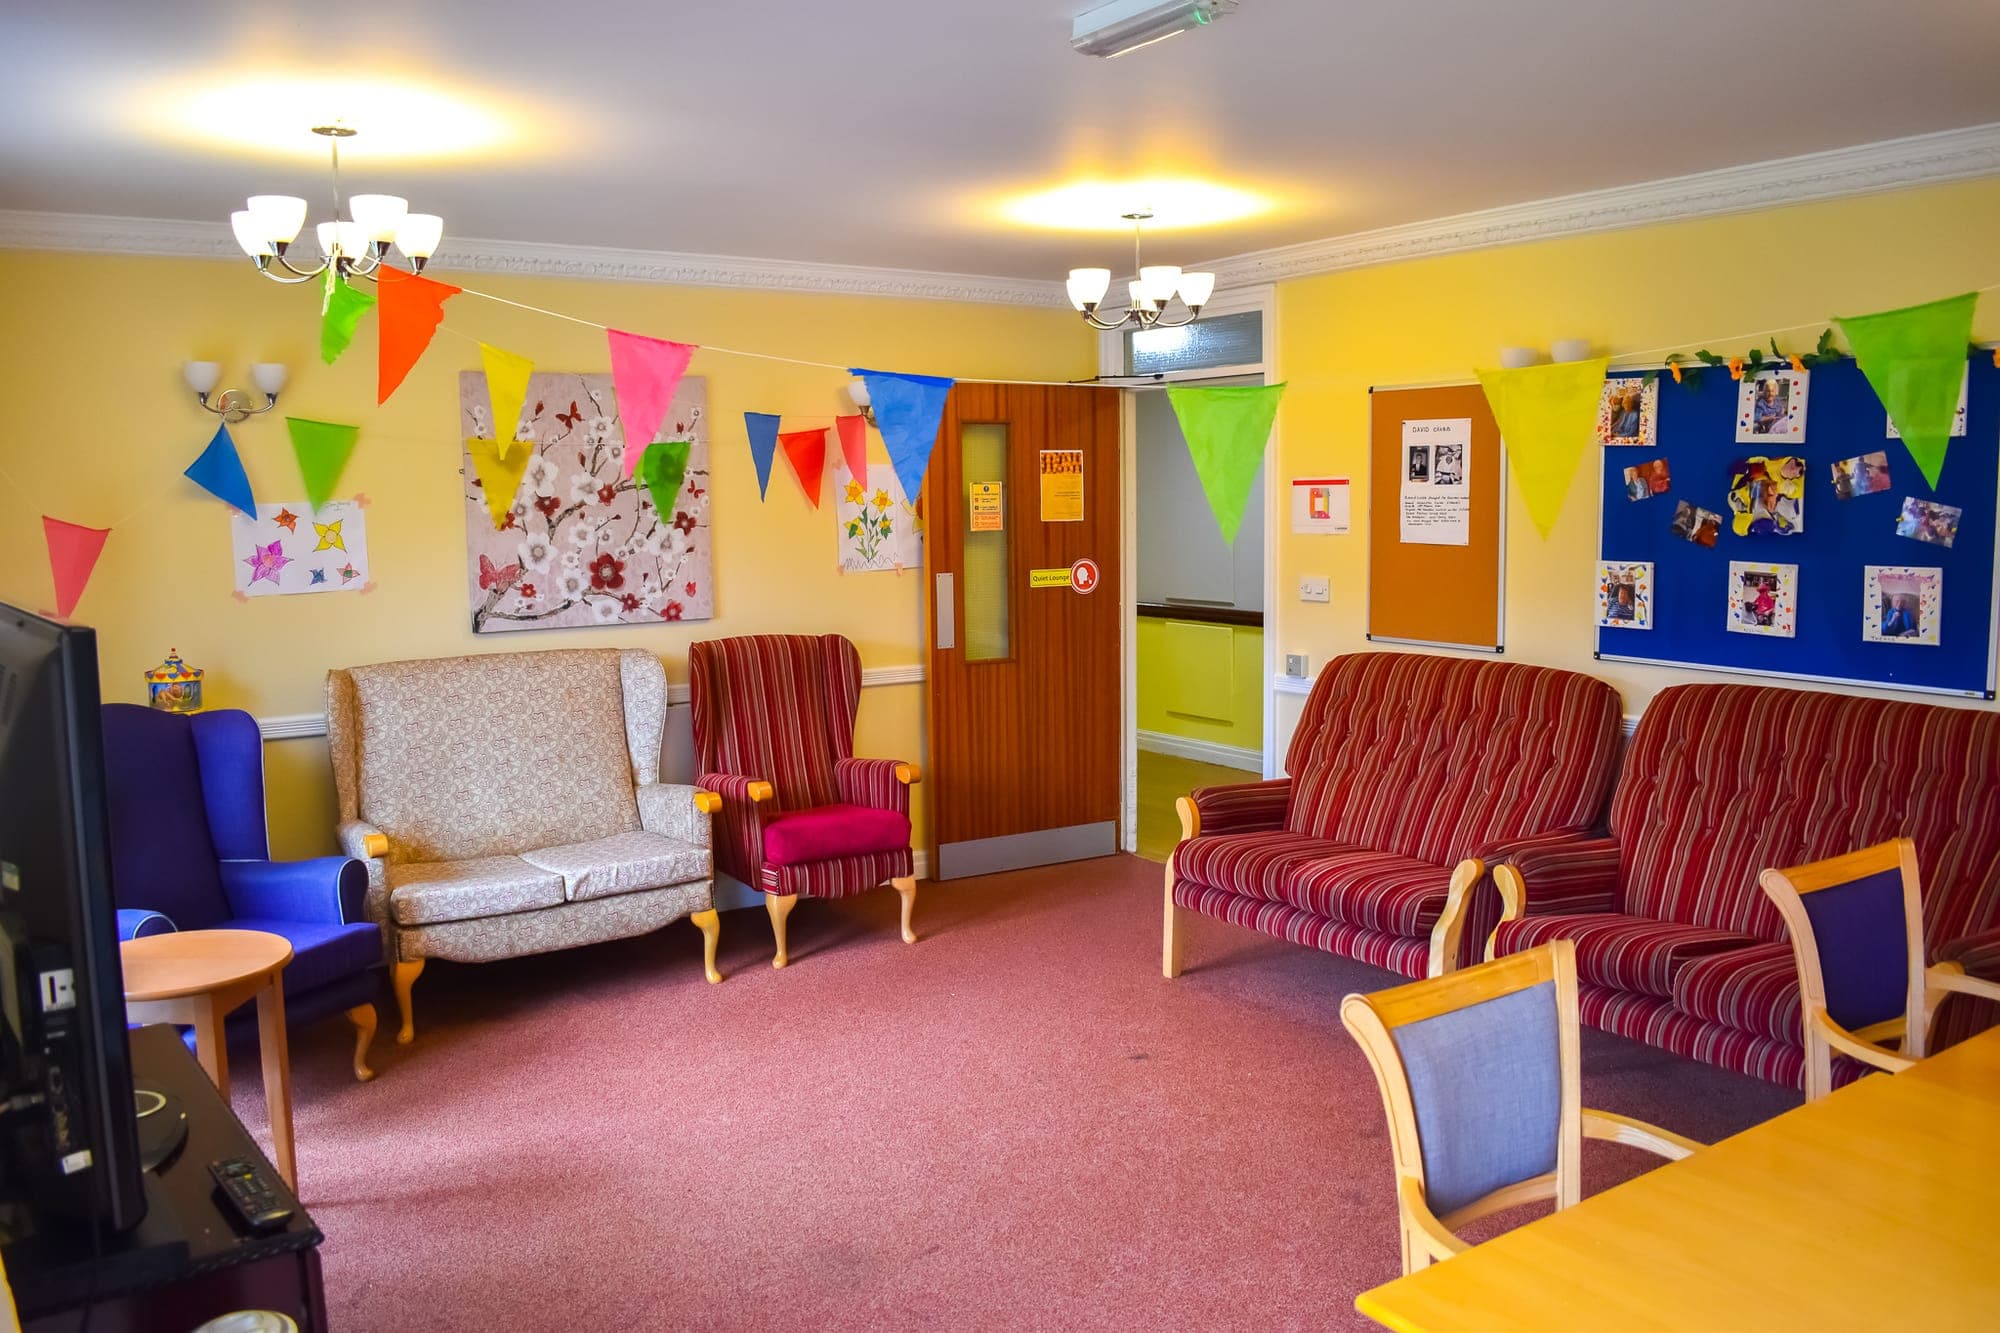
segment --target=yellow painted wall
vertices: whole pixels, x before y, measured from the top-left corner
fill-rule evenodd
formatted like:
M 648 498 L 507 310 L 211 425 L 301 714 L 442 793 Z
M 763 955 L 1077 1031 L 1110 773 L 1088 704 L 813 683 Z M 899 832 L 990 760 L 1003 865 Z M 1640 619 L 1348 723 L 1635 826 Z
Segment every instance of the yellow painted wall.
M 1651 348 L 1690 339 L 1719 351 L 1748 350 L 1726 336 L 1803 321 L 1820 321 L 1791 340 L 1808 344 L 1829 315 L 1891 308 L 2000 282 L 2000 180 L 1991 179 L 1742 215 L 1526 244 L 1321 276 L 1280 285 L 1278 347 L 1288 391 L 1280 412 L 1278 476 L 1348 474 L 1366 495 L 1369 385 L 1470 379 L 1473 366 L 1494 364 L 1501 345 L 1549 346 L 1556 338 L 1587 337 L 1603 350 Z M 1578 470 L 1557 525 L 1545 542 L 1531 523 L 1516 488 L 1509 487 L 1506 624 L 1507 658 L 1597 674 L 1617 686 L 1631 712 L 1673 682 L 1730 679 L 1723 674 L 1595 661 L 1592 592 L 1602 451 L 1592 451 Z M 1326 605 L 1301 604 L 1288 595 L 1270 610 L 1280 652 L 1310 652 L 1315 671 L 1332 655 L 1365 650 L 1367 513 L 1357 505 L 1350 536 L 1280 535 L 1277 586 L 1289 594 L 1303 574 L 1331 575 L 1334 598 Z M 2000 337 L 1999 291 L 1982 300 L 1975 336 Z M 1991 440 L 1954 446 L 1994 451 Z
M 922 660 L 918 575 L 839 573 L 832 515 L 811 509 L 782 460 L 775 464 L 768 502 L 761 504 L 741 420 L 746 409 L 821 415 L 848 410 L 843 373 L 705 352 L 689 373 L 706 376 L 711 427 L 717 619 L 704 623 L 473 636 L 468 627 L 458 413 L 458 371 L 479 367 L 475 343 L 444 331 L 388 405 L 376 407 L 373 318 L 335 367 L 319 363 L 316 294 L 259 279 L 244 263 L 0 252 L 0 354 L 17 408 L 0 442 L 0 464 L 28 493 L 0 481 L 0 599 L 39 609 L 53 605 L 39 514 L 115 529 L 74 618 L 97 628 L 105 698 L 142 700 L 141 673 L 174 647 L 207 671 L 208 702 L 266 716 L 320 712 L 323 674 L 329 667 L 408 657 L 569 647 L 645 647 L 663 656 L 671 680 L 685 681 L 688 643 L 699 638 L 768 631 L 845 633 L 869 667 L 901 666 Z M 655 336 L 839 363 L 958 375 L 1065 379 L 1095 373 L 1095 339 L 1069 311 L 476 275 L 465 280 L 479 289 Z M 281 414 L 361 424 L 341 492 L 369 495 L 368 536 L 376 592 L 233 600 L 227 509 L 180 476 L 215 428 L 184 386 L 179 367 L 188 358 L 223 362 L 223 385 L 247 387 L 250 361 L 284 361 L 292 375 L 277 412 L 232 428 L 256 494 L 278 500 L 302 493 Z M 333 796 L 324 742 L 303 739 L 266 745 L 273 842 L 281 857 L 332 851 Z M 462 295 L 447 305 L 447 326 L 514 351 L 551 370 L 607 371 L 602 332 Z M 922 685 L 865 689 L 856 744 L 861 754 L 922 758 Z
M 1223 652 L 1182 654 L 1171 641 L 1172 626 L 1182 623 L 1143 615 L 1136 622 L 1137 729 L 1261 752 L 1263 725 L 1263 630 L 1257 627 L 1197 625 L 1197 630 L 1227 636 Z M 1172 710 L 1175 685 L 1188 684 L 1202 701 L 1201 716 Z

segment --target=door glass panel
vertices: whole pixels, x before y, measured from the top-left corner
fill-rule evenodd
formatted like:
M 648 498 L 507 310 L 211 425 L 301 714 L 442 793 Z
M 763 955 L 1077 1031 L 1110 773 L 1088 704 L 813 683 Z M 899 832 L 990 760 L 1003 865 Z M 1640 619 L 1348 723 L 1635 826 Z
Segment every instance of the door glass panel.
M 962 511 L 965 515 L 964 552 L 964 654 L 967 662 L 1003 659 L 1011 655 L 1009 596 L 1011 497 L 1007 492 L 1008 426 L 997 423 L 963 424 L 961 438 Z M 973 495 L 987 485 L 999 487 L 998 526 L 993 526 L 991 491 L 987 491 L 976 506 Z
M 1126 335 L 1127 371 L 1131 374 L 1171 373 L 1227 366 L 1253 365 L 1263 361 L 1261 312 L 1249 311 L 1238 314 L 1202 319 L 1185 326 L 1134 330 Z

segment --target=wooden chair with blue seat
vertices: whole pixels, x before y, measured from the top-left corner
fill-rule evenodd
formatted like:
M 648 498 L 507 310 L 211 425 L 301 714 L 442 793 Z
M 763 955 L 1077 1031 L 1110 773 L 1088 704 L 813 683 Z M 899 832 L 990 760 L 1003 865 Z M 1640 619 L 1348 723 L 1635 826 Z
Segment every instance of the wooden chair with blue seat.
M 1808 1102 L 1833 1091 L 1836 1053 L 1892 1074 L 1908 1068 L 1928 1054 L 1931 1027 L 1941 1003 L 1955 992 L 2000 1002 L 2000 983 L 1968 976 L 1959 962 L 1945 961 L 1926 966 L 1920 878 L 1914 841 L 1903 838 L 1798 867 L 1762 870 L 1758 882 L 1784 918 L 1798 973 L 1805 1054 L 1804 1089 Z
M 1349 994 L 1341 1006 L 1342 1021 L 1360 1045 L 1375 1074 L 1389 1122 L 1405 1274 L 1470 1248 L 1456 1232 L 1470 1222 L 1527 1203 L 1552 1199 L 1559 1210 L 1581 1198 L 1581 1139 L 1617 1141 L 1671 1159 L 1685 1158 L 1704 1145 L 1629 1117 L 1580 1107 L 1579 1028 L 1574 944 L 1564 939 L 1493 961 L 1369 995 Z
M 286 938 L 294 953 L 284 972 L 285 1014 L 293 1027 L 341 1012 L 355 1028 L 354 1073 L 362 1081 L 374 1077 L 365 1060 L 378 1021 L 374 1004 L 383 958 L 382 932 L 362 911 L 368 876 L 361 862 L 339 855 L 280 863 L 269 858 L 264 785 L 263 738 L 254 717 L 234 709 L 185 716 L 122 703 L 103 706 L 103 742 L 111 858 L 121 940 L 172 931 L 226 928 L 264 931 Z M 231 1019 L 232 1027 L 256 1022 L 247 1008 Z

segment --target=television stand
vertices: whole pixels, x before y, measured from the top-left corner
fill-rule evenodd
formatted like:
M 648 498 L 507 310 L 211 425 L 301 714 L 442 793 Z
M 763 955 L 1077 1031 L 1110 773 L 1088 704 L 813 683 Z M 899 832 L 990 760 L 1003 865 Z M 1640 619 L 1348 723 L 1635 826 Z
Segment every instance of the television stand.
M 5 1248 L 6 1273 L 25 1333 L 70 1333 L 88 1302 L 92 1333 L 182 1333 L 210 1319 L 240 1309 L 270 1309 L 292 1316 L 304 1333 L 323 1333 L 327 1326 L 318 1253 L 322 1235 L 302 1206 L 282 1229 L 254 1237 L 239 1230 L 216 1194 L 207 1163 L 231 1156 L 267 1160 L 170 1026 L 135 1029 L 130 1035 L 134 1084 L 166 1094 L 185 1108 L 184 1144 L 144 1176 L 148 1213 L 135 1229 L 99 1240 L 95 1259 L 88 1234 L 45 1232 L 10 1243 Z M 152 1159 L 147 1120 L 141 1120 L 142 1155 Z

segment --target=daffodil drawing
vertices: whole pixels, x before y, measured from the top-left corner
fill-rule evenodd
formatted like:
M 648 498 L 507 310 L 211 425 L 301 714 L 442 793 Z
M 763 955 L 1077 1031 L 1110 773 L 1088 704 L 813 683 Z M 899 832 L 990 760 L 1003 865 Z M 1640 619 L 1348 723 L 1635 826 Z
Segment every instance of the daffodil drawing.
M 835 460 L 836 520 L 839 526 L 839 563 L 845 573 L 910 569 L 921 563 L 921 519 L 892 480 L 886 485 L 879 485 L 871 491 L 847 471 L 844 460 Z

